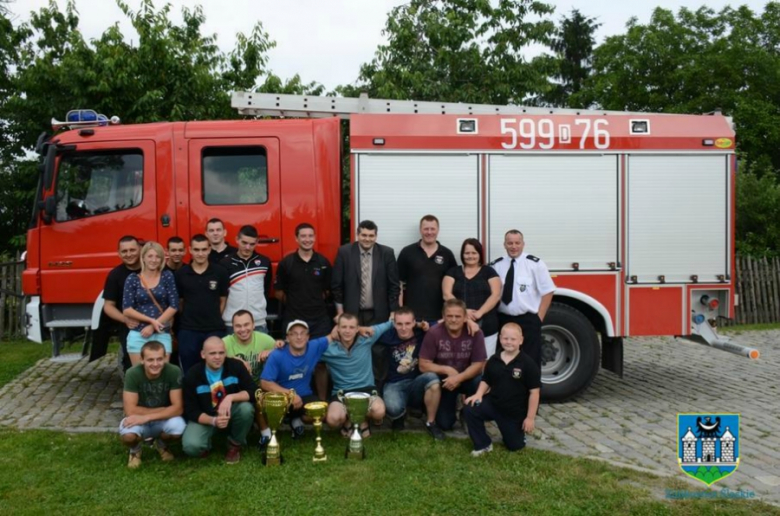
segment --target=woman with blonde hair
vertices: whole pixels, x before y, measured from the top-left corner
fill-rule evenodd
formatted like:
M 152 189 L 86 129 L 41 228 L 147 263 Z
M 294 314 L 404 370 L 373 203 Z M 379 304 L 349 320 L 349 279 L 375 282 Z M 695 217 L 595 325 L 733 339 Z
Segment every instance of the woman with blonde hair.
M 146 242 L 141 251 L 141 271 L 137 274 L 130 274 L 125 283 L 123 301 L 123 315 L 139 323 L 129 331 L 127 342 L 127 351 L 132 364 L 136 365 L 141 361 L 140 352 L 142 345 L 152 340 L 161 342 L 165 346 L 167 360 L 172 350 L 172 340 L 170 330 L 172 320 L 179 306 L 179 299 L 173 274 L 169 270 L 164 270 L 165 254 L 162 246 L 156 242 Z

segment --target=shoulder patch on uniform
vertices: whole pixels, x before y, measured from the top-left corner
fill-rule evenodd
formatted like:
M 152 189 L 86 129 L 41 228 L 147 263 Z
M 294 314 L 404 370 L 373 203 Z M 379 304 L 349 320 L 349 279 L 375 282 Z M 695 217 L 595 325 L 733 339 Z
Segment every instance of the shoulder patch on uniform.
M 527 259 L 535 262 L 539 262 L 540 260 L 540 258 L 534 256 L 529 254 L 528 256 L 527 254 Z
M 487 264 L 491 266 L 496 264 L 504 259 L 504 257 L 500 257 L 495 260 Z

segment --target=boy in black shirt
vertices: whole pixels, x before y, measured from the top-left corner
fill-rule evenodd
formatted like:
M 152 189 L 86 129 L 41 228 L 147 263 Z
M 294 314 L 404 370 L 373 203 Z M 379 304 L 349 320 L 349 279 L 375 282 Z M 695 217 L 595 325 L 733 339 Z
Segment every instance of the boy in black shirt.
M 525 445 L 525 432 L 533 432 L 540 397 L 541 373 L 535 362 L 525 354 L 519 353 L 523 340 L 522 329 L 515 323 L 506 323 L 501 330 L 499 338 L 503 351 L 494 355 L 487 361 L 480 384 L 476 393 L 467 399 L 464 414 L 470 436 L 474 444 L 473 457 L 477 457 L 492 450 L 492 442 L 485 429 L 485 421 L 494 420 L 498 426 L 507 450 L 514 451 L 522 449 Z

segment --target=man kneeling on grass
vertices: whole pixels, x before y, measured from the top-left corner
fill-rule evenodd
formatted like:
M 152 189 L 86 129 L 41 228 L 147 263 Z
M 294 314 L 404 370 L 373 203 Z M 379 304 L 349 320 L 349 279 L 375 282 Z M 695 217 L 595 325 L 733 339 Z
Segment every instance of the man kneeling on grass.
M 257 386 L 244 365 L 240 360 L 226 357 L 225 343 L 218 337 L 209 337 L 204 343 L 201 354 L 203 361 L 191 368 L 184 379 L 184 407 L 188 422 L 182 438 L 182 448 L 187 455 L 205 457 L 210 450 L 212 437 L 217 431 L 228 432 L 228 449 L 225 459 L 228 464 L 239 463 L 241 447 L 246 445 L 246 439 L 254 420 L 254 403 Z
M 503 351 L 494 355 L 488 360 L 477 393 L 466 399 L 465 418 L 474 447 L 471 456 L 477 457 L 493 450 L 491 440 L 486 431 L 485 421 L 494 420 L 500 430 L 505 447 L 511 451 L 521 450 L 525 445 L 525 432 L 533 432 L 540 397 L 541 377 L 540 370 L 532 358 L 520 351 L 523 341 L 522 329 L 515 323 L 507 323 L 501 329 L 499 339 Z
M 162 343 L 155 341 L 149 341 L 142 346 L 140 351 L 141 363 L 131 368 L 126 372 L 123 392 L 123 402 L 125 417 L 120 424 L 119 431 L 122 441 L 130 450 L 128 467 L 135 469 L 141 465 L 141 447 L 145 439 L 155 439 L 155 445 L 163 461 L 172 461 L 174 457 L 167 447 L 169 442 L 180 438 L 185 428 L 185 423 L 182 417 L 183 407 L 180 369 L 166 361 L 166 352 Z

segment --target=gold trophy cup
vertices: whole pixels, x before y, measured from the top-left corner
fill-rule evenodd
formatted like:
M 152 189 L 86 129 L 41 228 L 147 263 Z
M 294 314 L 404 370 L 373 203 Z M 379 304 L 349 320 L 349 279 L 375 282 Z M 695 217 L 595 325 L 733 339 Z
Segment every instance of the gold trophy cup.
M 295 392 L 291 389 L 288 393 L 266 392 L 259 389 L 256 392 L 256 401 L 257 409 L 263 413 L 267 423 L 272 432 L 272 436 L 265 452 L 265 464 L 268 466 L 277 466 L 281 464 L 281 453 L 279 444 L 276 437 L 276 433 L 295 397 Z
M 316 444 L 315 453 L 313 459 L 313 463 L 322 462 L 327 460 L 321 437 L 322 419 L 325 415 L 328 406 L 328 402 L 310 402 L 305 405 L 304 408 L 308 416 L 314 420 L 313 426 L 314 426 L 316 434 Z
M 344 404 L 353 427 L 353 432 L 349 440 L 345 454 L 345 458 L 350 459 L 365 459 L 366 454 L 362 438 L 360 434 L 359 427 L 360 423 L 365 419 L 369 411 L 370 406 L 371 394 L 360 392 L 353 392 L 345 394 L 341 390 L 337 394 L 339 401 Z M 372 395 L 377 395 L 375 390 Z

